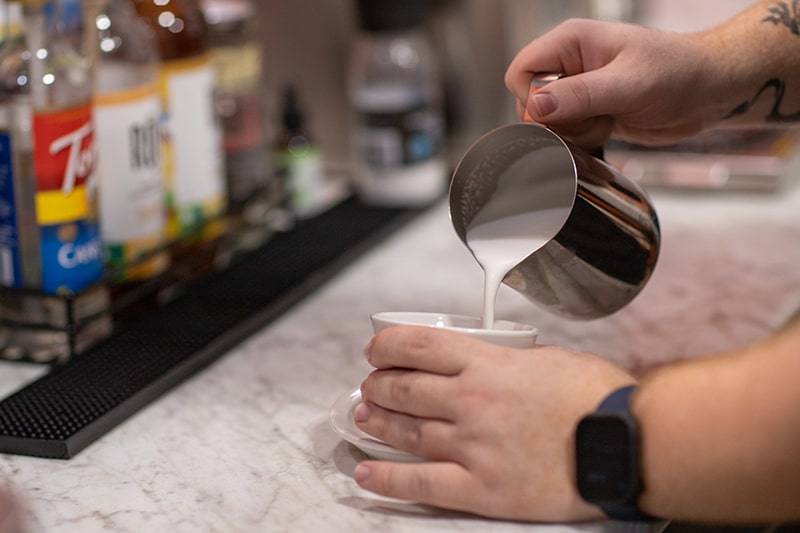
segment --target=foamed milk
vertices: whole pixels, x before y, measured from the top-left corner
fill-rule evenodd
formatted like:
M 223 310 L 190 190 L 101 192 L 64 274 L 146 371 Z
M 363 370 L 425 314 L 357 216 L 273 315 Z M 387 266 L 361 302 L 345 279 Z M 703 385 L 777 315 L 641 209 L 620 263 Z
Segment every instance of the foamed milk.
M 523 213 L 476 225 L 466 232 L 467 243 L 477 261 L 484 270 L 484 295 L 482 327 L 486 329 L 493 329 L 494 320 L 496 296 L 503 279 L 517 264 L 543 246 L 555 236 L 569 215 L 569 209 L 557 208 Z

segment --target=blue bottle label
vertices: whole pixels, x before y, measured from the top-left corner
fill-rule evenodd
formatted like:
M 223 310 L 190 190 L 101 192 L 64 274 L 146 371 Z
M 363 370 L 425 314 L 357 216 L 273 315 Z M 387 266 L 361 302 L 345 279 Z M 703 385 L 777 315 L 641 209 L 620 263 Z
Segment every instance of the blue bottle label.
M 20 287 L 22 283 L 22 271 L 17 210 L 15 195 L 11 139 L 8 133 L 0 132 L 0 284 L 12 287 Z
M 42 267 L 43 274 L 42 287 L 45 292 L 53 294 L 61 290 L 80 291 L 98 280 L 103 274 L 103 250 L 98 224 L 85 220 L 78 220 L 72 223 L 40 226 Z

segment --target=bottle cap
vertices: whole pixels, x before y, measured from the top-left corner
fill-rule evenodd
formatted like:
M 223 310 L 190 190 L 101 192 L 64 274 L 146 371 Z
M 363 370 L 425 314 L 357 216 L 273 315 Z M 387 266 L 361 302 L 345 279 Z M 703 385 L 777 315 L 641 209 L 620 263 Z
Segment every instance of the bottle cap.
M 302 127 L 304 118 L 299 106 L 296 88 L 291 83 L 284 88 L 283 101 L 283 112 L 282 117 L 284 127 L 288 130 L 297 130 Z
M 204 0 L 200 3 L 207 21 L 210 25 L 237 23 L 247 20 L 257 15 L 255 6 L 250 0 Z
M 407 29 L 418 25 L 422 19 L 424 4 L 424 0 L 357 0 L 357 5 L 360 25 L 363 30 L 371 32 L 390 31 Z

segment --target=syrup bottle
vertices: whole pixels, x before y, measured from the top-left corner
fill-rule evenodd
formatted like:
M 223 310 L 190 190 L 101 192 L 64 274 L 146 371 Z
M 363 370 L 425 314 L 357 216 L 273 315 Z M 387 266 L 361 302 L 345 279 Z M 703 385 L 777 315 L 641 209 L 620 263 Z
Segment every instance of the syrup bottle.
M 0 52 L 0 225 L 0 286 L 30 289 L 56 295 L 77 293 L 100 281 L 104 273 L 104 263 L 98 215 L 94 168 L 95 156 L 92 104 L 91 68 L 83 48 L 83 27 L 80 19 L 64 1 L 20 0 L 8 6 L 9 30 Z M 18 24 L 22 31 L 12 31 Z
M 293 215 L 298 219 L 312 218 L 324 208 L 323 196 L 325 179 L 320 153 L 306 130 L 305 118 L 299 103 L 296 89 L 292 84 L 284 87 L 282 115 L 282 131 L 274 148 L 274 157 L 279 178 L 285 184 L 288 204 Z
M 222 133 L 215 109 L 215 74 L 210 54 L 209 29 L 198 2 L 194 0 L 133 0 L 137 12 L 152 28 L 159 51 L 161 62 L 160 84 L 162 103 L 163 164 L 167 184 L 168 234 L 173 238 L 192 237 L 202 227 L 204 240 L 212 240 L 221 234 L 220 217 L 225 212 L 227 199 L 225 179 Z
M 259 22 L 259 6 L 255 0 L 199 0 L 209 28 L 211 57 L 216 71 L 216 102 L 223 133 L 228 201 L 228 220 L 234 228 L 231 233 L 235 238 L 230 243 L 235 250 L 245 250 L 258 247 L 268 240 L 276 229 L 284 229 L 280 221 L 288 219 L 281 203 L 281 188 L 271 166 L 267 134 L 266 104 L 264 91 L 263 46 Z
M 229 208 L 234 212 L 240 213 L 249 201 L 263 188 L 269 175 L 265 109 L 263 92 L 262 45 L 259 34 L 258 9 L 254 0 L 201 0 L 201 6 L 209 27 L 211 57 L 216 71 L 217 114 L 220 118 L 223 132 Z
M 159 56 L 150 27 L 137 15 L 131 0 L 83 0 L 91 43 L 89 48 L 94 60 L 94 102 L 101 223 L 104 246 L 113 284 L 112 289 L 152 278 L 164 272 L 169 265 L 169 256 L 164 249 L 166 224 L 165 209 L 165 185 L 161 162 L 160 131 L 161 103 L 158 91 Z

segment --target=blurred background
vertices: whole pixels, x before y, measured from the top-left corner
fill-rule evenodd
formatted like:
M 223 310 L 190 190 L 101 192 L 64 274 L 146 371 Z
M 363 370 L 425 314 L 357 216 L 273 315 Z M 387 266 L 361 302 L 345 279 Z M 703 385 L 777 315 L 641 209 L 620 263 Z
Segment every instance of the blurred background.
M 631 21 L 674 31 L 692 31 L 715 25 L 754 2 L 745 0 L 558 0 L 428 0 L 425 27 L 434 46 L 444 75 L 448 133 L 448 149 L 451 160 L 456 160 L 471 140 L 492 127 L 514 119 L 514 105 L 503 85 L 503 75 L 510 59 L 524 44 L 567 18 L 580 17 Z M 348 123 L 346 84 L 347 66 L 352 43 L 358 32 L 356 5 L 353 0 L 264 0 L 260 2 L 265 44 L 264 54 L 265 80 L 269 103 L 270 124 L 278 122 L 280 86 L 295 83 L 307 114 L 307 126 L 329 163 L 348 156 L 348 135 L 343 135 Z
M 99 208 L 82 214 L 86 241 L 94 247 L 87 273 L 46 287 L 39 252 L 22 256 L 17 250 L 39 250 L 38 231 L 32 217 L 10 220 L 31 243 L 6 242 L 16 268 L 0 268 L 0 359 L 64 360 L 112 331 L 111 314 L 117 319 L 169 301 L 194 279 L 227 267 L 240 252 L 248 252 L 349 198 L 371 207 L 423 207 L 445 196 L 454 165 L 477 138 L 497 126 L 516 121 L 515 103 L 503 83 L 508 63 L 524 45 L 571 17 L 632 22 L 672 31 L 695 31 L 715 26 L 748 6 L 753 0 L 328 0 L 62 0 L 45 3 L 0 0 L 0 63 L 6 70 L 0 78 L 0 136 L 11 133 L 26 141 L 13 143 L 12 159 L 31 162 L 35 144 L 26 121 L 7 119 L 18 115 L 30 119 L 33 107 L 47 109 L 50 101 L 68 102 L 90 119 L 82 98 L 92 94 L 97 119 Z M 800 168 L 800 137 L 787 139 L 782 131 L 720 135 L 685 145 L 648 150 L 609 141 L 605 160 L 644 186 L 775 191 L 787 180 L 789 163 Z M 92 303 L 97 326 L 82 345 L 61 334 L 55 343 L 41 331 L 54 325 L 30 311 L 64 286 Z M 53 84 L 37 58 L 49 45 L 53 53 L 40 55 L 71 74 Z M 78 235 L 71 219 L 49 228 L 54 248 L 62 245 L 61 234 Z M 9 173 L 21 188 L 35 177 L 32 164 L 22 173 Z M 1 290 L 5 287 L 32 289 L 31 293 Z M 74 318 L 65 311 L 56 326 Z M 31 187 L 25 201 L 34 206 Z M 90 61 L 71 61 L 88 53 Z M 36 67 L 45 75 L 28 76 Z M 35 157 L 54 158 L 41 150 Z

